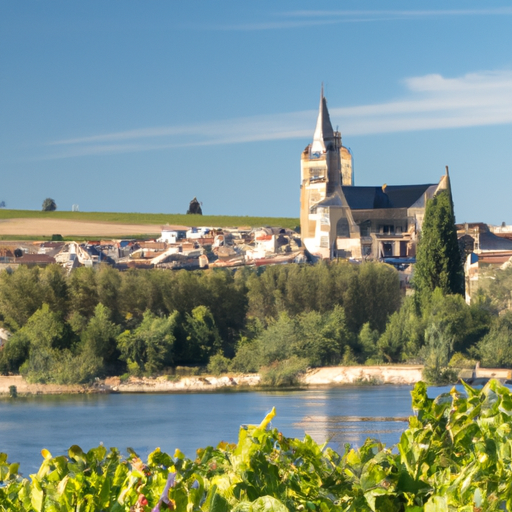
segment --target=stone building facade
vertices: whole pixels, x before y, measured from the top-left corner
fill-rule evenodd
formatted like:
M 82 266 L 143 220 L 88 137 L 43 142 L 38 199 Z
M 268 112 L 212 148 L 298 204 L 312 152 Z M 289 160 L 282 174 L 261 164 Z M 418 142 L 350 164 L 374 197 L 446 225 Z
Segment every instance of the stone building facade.
M 315 257 L 323 259 L 331 259 L 337 256 L 337 246 L 336 241 L 339 236 L 355 240 L 357 246 L 358 232 L 342 190 L 342 179 L 344 178 L 350 187 L 353 182 L 353 173 L 352 156 L 348 150 L 342 146 L 340 132 L 333 130 L 327 107 L 327 103 L 322 91 L 320 99 L 319 113 L 312 143 L 307 146 L 301 155 L 301 211 L 300 215 L 301 229 L 301 238 L 307 250 Z
M 304 246 L 313 258 L 330 259 L 337 257 L 360 259 L 409 260 L 415 257 L 417 240 L 422 224 L 427 200 L 431 198 L 441 189 L 450 188 L 448 169 L 438 183 L 411 185 L 360 187 L 354 185 L 353 157 L 349 149 L 342 145 L 341 132 L 333 130 L 325 98 L 322 89 L 318 117 L 312 143 L 306 147 L 301 156 L 301 209 L 300 213 L 301 235 Z

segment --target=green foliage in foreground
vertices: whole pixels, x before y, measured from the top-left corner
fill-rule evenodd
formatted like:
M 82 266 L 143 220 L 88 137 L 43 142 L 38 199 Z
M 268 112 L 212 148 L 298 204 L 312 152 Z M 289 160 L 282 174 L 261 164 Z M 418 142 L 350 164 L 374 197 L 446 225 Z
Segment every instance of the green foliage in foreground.
M 325 445 L 319 446 L 308 435 L 302 440 L 285 437 L 275 429 L 267 428 L 275 413 L 270 412 L 260 425 L 240 429 L 238 445 L 221 444 L 199 450 L 194 461 L 187 459 L 178 449 L 173 457 L 156 449 L 144 464 L 132 450 L 125 461 L 116 449 L 107 450 L 101 446 L 85 453 L 77 446 L 71 446 L 67 456 L 54 457 L 46 450 L 42 451 L 44 461 L 39 471 L 28 479 L 18 475 L 18 464 L 9 464 L 5 454 L 0 454 L 0 510 L 33 512 L 96 511 L 162 512 L 166 510 L 218 512 L 355 511 L 392 511 L 417 512 L 456 511 L 479 512 L 512 509 L 512 444 L 511 433 L 512 397 L 510 390 L 491 380 L 480 392 L 465 385 L 467 397 L 454 390 L 433 400 L 428 398 L 425 383 L 418 383 L 412 393 L 415 415 L 394 451 L 370 439 L 358 450 L 347 448 L 342 456 Z
M 19 210 L 0 209 L 0 219 L 34 218 L 39 219 L 58 219 L 90 221 L 113 222 L 135 224 L 169 224 L 189 226 L 212 226 L 217 227 L 240 226 L 250 226 L 254 227 L 267 226 L 276 226 L 294 229 L 299 225 L 299 218 L 285 218 L 265 217 L 205 215 L 168 214 L 105 212 L 86 212 Z

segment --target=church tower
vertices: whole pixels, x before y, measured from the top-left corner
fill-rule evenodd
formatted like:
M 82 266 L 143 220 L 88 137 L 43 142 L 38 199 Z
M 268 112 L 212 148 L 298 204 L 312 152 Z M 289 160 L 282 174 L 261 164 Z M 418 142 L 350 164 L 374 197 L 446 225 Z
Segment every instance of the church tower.
M 336 237 L 349 238 L 358 230 L 353 221 L 351 213 L 342 190 L 342 157 L 344 161 L 348 184 L 352 186 L 352 155 L 342 146 L 340 132 L 333 130 L 322 87 L 317 123 L 313 137 L 313 142 L 306 147 L 301 156 L 301 210 L 300 214 L 301 232 L 301 237 L 306 248 L 314 257 L 325 259 L 331 259 L 337 255 Z

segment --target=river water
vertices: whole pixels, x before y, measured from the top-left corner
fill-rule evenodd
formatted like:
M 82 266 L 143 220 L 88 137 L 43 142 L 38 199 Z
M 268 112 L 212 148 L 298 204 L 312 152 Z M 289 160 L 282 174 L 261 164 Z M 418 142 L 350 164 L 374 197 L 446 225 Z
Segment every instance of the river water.
M 132 447 L 143 459 L 157 447 L 172 455 L 177 447 L 189 457 L 194 457 L 197 448 L 217 444 L 221 441 L 236 442 L 240 424 L 258 424 L 273 406 L 278 413 L 271 424 L 288 436 L 303 437 L 306 432 L 319 442 L 330 441 L 332 448 L 342 451 L 346 442 L 358 448 L 368 436 L 377 439 L 389 446 L 398 442 L 401 433 L 407 426 L 407 419 L 411 414 L 411 386 L 360 386 L 325 389 L 313 389 L 279 392 L 275 391 L 171 394 L 52 395 L 0 400 L 0 451 L 8 454 L 10 462 L 21 462 L 20 471 L 26 475 L 36 471 L 42 461 L 41 449 L 46 448 L 55 456 L 66 453 L 70 445 L 77 444 L 85 451 L 102 443 L 107 447 L 118 447 L 124 454 L 127 447 Z

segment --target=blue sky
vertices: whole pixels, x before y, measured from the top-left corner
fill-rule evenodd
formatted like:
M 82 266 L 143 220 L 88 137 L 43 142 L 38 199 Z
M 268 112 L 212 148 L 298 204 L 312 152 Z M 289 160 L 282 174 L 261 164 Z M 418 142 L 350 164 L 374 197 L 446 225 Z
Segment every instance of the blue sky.
M 333 126 L 339 126 L 344 142 L 354 153 L 356 185 L 436 183 L 449 165 L 458 222 L 512 223 L 512 6 L 511 2 L 432 1 L 338 1 L 180 2 L 176 0 L 75 2 L 53 1 L 0 2 L 0 199 L 14 209 L 40 209 L 44 197 L 52 197 L 62 211 L 77 203 L 82 211 L 129 211 L 184 214 L 192 197 L 197 196 L 206 214 L 299 216 L 300 153 L 311 140 L 315 125 L 320 88 L 323 81 Z

